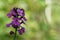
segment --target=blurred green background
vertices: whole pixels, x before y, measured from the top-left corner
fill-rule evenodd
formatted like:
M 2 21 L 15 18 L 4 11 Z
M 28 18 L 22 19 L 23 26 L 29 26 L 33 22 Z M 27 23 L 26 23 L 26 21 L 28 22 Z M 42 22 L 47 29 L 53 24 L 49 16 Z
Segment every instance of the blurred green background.
M 11 22 L 11 19 L 8 18 L 7 15 L 10 11 L 12 8 L 16 7 L 20 8 L 24 8 L 25 10 L 25 12 L 27 20 L 26 25 L 22 25 L 25 27 L 26 31 L 23 35 L 19 35 L 17 32 L 17 36 L 16 40 L 60 40 L 60 0 L 52 0 L 52 8 L 51 12 L 52 10 L 51 16 L 52 22 L 49 23 L 47 19 L 46 20 L 45 11 L 46 6 L 47 8 L 47 3 L 46 5 L 45 0 L 0 0 L 0 40 L 13 40 L 13 35 L 10 35 L 9 33 L 12 29 L 14 32 L 14 28 L 11 27 L 9 28 L 6 27 L 6 24 Z

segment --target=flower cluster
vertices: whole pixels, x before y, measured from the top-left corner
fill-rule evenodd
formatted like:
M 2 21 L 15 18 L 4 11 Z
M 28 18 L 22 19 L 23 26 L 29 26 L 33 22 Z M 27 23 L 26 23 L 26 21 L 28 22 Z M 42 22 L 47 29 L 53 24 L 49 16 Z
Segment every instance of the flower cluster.
M 8 27 L 12 26 L 12 27 L 16 29 L 17 27 L 17 30 L 20 35 L 24 33 L 25 32 L 25 28 L 20 25 L 23 23 L 24 25 L 26 20 L 27 20 L 25 16 L 24 9 L 16 8 L 14 8 L 7 14 L 8 18 L 14 17 L 12 18 L 12 22 L 6 25 Z M 10 34 L 14 34 L 13 30 L 12 32 L 11 30 Z M 21 30 L 20 28 L 21 27 Z

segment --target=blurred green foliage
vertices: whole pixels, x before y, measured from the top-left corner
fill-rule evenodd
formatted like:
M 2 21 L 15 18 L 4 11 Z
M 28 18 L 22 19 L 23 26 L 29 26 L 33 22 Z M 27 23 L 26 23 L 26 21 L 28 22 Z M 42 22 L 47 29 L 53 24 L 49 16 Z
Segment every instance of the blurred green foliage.
M 59 26 L 60 22 L 60 17 L 59 19 L 60 15 L 59 17 L 60 12 L 59 14 L 60 10 L 59 12 L 60 8 L 60 5 L 59 7 L 60 3 L 59 2 L 60 0 L 56 1 L 58 0 L 53 0 L 52 3 L 52 23 L 50 24 L 48 23 L 46 18 L 45 15 L 45 9 L 46 7 L 45 0 L 0 0 L 0 40 L 13 40 L 13 35 L 9 35 L 9 33 L 12 29 L 14 32 L 14 28 L 11 27 L 9 28 L 6 27 L 6 24 L 11 22 L 11 18 L 10 20 L 7 16 L 7 12 L 8 14 L 10 10 L 15 7 L 22 8 L 26 9 L 25 10 L 25 12 L 27 19 L 26 25 L 22 25 L 26 28 L 26 32 L 22 35 L 19 35 L 17 32 L 17 36 L 16 40 L 60 40 L 59 36 L 60 38 L 60 24 Z

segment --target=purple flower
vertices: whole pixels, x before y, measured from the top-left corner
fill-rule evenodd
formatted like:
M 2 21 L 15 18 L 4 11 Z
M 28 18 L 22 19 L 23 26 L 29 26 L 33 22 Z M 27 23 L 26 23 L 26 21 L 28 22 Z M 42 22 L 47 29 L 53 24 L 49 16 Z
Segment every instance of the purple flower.
M 18 32 L 21 36 L 23 34 L 22 30 L 18 30 Z
M 11 11 L 11 14 L 14 16 L 18 15 L 17 14 L 17 8 L 13 8 Z
M 22 16 L 23 18 L 25 15 L 24 10 L 22 9 L 17 9 L 18 15 Z
M 27 21 L 26 17 L 23 17 L 23 20 L 26 21 Z
M 6 15 L 8 16 L 9 19 L 12 15 L 11 13 L 10 13 Z
M 14 21 L 18 21 L 18 18 L 13 18 Z
M 14 28 L 16 24 L 18 26 L 17 29 L 20 25 L 20 22 L 16 21 L 12 21 L 11 25 L 12 25 Z
M 22 18 L 13 18 L 14 21 L 18 21 L 23 19 Z
M 18 30 L 18 32 L 21 36 L 25 31 L 25 28 L 23 26 L 22 28 Z
M 21 29 L 23 33 L 25 32 L 25 28 L 23 26 Z
M 7 27 L 10 27 L 11 24 L 6 24 Z
M 18 24 L 17 26 L 15 21 L 11 21 L 13 22 L 11 24 L 13 28 L 18 28 Z
M 21 36 L 25 31 L 25 28 L 20 26 L 22 25 L 20 24 L 24 23 L 25 25 L 25 21 L 27 21 L 26 17 L 25 16 L 24 9 L 16 8 L 14 8 L 7 14 L 8 18 L 12 18 L 10 17 L 13 16 L 12 21 L 10 24 L 6 24 L 7 27 L 10 27 L 10 25 L 14 28 L 16 29 L 17 27 L 18 32 Z M 13 30 L 12 32 L 11 30 L 10 34 L 14 34 Z M 21 28 L 21 29 L 18 28 L 22 27 Z M 18 29 L 19 29 L 20 30 L 18 30 Z
M 13 28 L 20 28 L 16 25 L 12 25 Z

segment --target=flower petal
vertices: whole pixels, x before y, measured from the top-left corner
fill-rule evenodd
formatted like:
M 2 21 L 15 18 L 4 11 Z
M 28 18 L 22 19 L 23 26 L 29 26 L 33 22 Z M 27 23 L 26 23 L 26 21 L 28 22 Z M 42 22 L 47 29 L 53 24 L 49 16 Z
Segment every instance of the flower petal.
M 20 26 L 20 22 L 15 23 L 19 26 Z
M 25 28 L 23 26 L 21 29 L 23 33 L 25 32 Z
M 20 30 L 18 30 L 18 33 L 21 35 L 24 33 Z
M 22 16 L 26 15 L 25 14 L 23 9 L 17 9 L 18 15 Z
M 26 17 L 23 17 L 23 20 L 26 21 L 27 21 Z
M 12 26 L 16 26 L 20 27 L 20 22 L 16 21 L 12 21 Z
M 8 18 L 9 18 L 13 15 L 10 13 L 7 14 Z
M 6 24 L 7 27 L 10 27 L 11 24 Z

